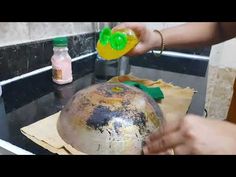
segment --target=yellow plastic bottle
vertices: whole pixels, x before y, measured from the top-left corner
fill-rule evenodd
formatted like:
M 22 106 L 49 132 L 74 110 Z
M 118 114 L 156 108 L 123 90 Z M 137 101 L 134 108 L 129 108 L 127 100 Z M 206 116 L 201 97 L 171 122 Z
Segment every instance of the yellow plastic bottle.
M 117 31 L 112 31 L 110 28 L 106 27 L 102 29 L 102 30 L 100 33 L 99 39 L 97 43 L 97 51 L 100 57 L 104 58 L 102 59 L 111 60 L 118 59 L 126 54 L 138 44 L 139 40 L 135 33 L 130 29 L 124 29 Z

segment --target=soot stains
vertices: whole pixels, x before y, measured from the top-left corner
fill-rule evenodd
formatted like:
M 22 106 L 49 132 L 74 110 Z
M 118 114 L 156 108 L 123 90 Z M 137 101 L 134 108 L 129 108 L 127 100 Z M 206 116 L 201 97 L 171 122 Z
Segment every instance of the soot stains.
M 133 125 L 135 125 L 139 127 L 139 133 L 141 134 L 146 133 L 146 125 L 147 119 L 144 113 L 142 112 L 137 112 L 133 110 L 127 109 L 122 109 L 111 111 L 108 107 L 100 105 L 96 107 L 93 112 L 89 119 L 87 121 L 87 125 L 91 127 L 96 130 L 99 130 L 102 134 L 103 130 L 103 127 L 108 125 L 109 121 L 111 121 L 111 119 L 117 119 L 115 118 L 123 119 L 118 122 L 119 121 L 114 120 L 114 124 L 113 124 L 115 132 L 118 134 L 120 133 L 119 130 L 123 125 L 122 122 L 128 122 L 128 126 Z M 111 132 L 107 130 L 110 136 L 111 136 Z
M 99 105 L 101 106 L 96 107 L 93 112 L 89 119 L 87 121 L 87 125 L 95 129 L 95 130 L 100 129 L 98 130 L 102 131 L 102 127 L 108 125 L 108 122 L 114 117 L 121 117 L 123 113 L 121 112 L 116 111 L 112 111 L 107 107 L 103 106 Z

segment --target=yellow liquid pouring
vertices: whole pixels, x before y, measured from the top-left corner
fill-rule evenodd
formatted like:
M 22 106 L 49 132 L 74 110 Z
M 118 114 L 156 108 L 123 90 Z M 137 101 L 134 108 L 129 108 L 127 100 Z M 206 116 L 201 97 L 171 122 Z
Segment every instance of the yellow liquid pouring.
M 100 43 L 100 41 L 97 42 L 97 51 L 98 53 L 103 59 L 110 60 L 118 59 L 126 54 L 131 50 L 138 44 L 139 40 L 136 35 L 132 30 L 128 29 L 123 29 L 125 30 L 119 30 L 119 32 L 122 32 L 126 34 L 127 36 L 127 44 L 125 48 L 121 50 L 116 50 L 111 47 L 110 43 L 106 44 L 105 46 Z

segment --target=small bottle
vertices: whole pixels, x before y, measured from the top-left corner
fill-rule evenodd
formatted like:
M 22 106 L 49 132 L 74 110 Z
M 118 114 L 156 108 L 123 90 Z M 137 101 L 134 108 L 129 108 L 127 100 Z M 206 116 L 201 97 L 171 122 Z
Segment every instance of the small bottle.
M 97 43 L 97 50 L 99 55 L 103 58 L 107 60 L 111 60 L 118 59 L 125 55 L 126 54 L 138 44 L 139 40 L 135 32 L 130 29 L 122 29 L 118 31 L 112 31 L 109 27 L 104 27 L 100 33 L 99 38 L 99 39 Z
M 51 59 L 52 65 L 52 79 L 55 83 L 60 84 L 65 84 L 70 83 L 73 81 L 72 72 L 72 67 L 71 58 L 69 55 L 67 46 L 68 42 L 68 39 L 65 37 L 61 37 L 53 39 L 53 48 L 54 54 Z

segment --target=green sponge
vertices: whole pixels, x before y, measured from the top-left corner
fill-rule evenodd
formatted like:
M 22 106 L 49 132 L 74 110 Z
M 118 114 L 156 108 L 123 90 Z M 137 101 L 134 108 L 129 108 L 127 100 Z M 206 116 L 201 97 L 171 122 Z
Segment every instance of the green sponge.
M 133 81 L 124 81 L 126 82 L 121 82 L 130 86 L 134 86 L 140 89 L 146 93 L 150 96 L 155 100 L 157 101 L 163 99 L 164 97 L 164 95 L 160 88 L 161 87 L 148 87 L 143 84 Z

